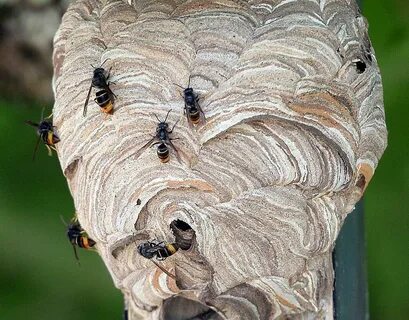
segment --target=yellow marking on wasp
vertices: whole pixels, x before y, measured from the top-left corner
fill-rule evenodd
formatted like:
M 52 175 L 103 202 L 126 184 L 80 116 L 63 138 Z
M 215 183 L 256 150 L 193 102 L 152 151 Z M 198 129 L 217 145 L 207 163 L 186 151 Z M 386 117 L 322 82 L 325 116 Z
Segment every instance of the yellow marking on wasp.
M 90 248 L 89 244 L 88 239 L 87 237 L 82 237 L 82 240 L 83 246 L 85 249 L 89 249 Z
M 113 104 L 110 100 L 107 105 L 103 107 L 101 107 L 101 111 L 105 113 L 111 114 L 113 111 Z
M 170 156 L 168 155 L 164 158 L 159 158 L 162 163 L 166 163 L 169 162 L 170 158 Z
M 170 244 L 166 244 L 166 247 L 167 249 L 171 254 L 172 255 L 177 252 L 177 248 L 172 244 L 168 243 Z
M 53 135 L 54 135 L 52 131 L 48 131 L 47 134 L 47 144 L 49 145 L 51 145 L 55 144 L 53 142 Z

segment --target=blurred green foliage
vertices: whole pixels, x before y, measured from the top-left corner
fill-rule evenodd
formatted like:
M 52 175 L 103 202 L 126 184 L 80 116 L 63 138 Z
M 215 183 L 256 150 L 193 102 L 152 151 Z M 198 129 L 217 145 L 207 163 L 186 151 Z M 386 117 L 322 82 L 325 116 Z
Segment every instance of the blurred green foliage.
M 31 161 L 36 139 L 35 129 L 24 124 L 24 120 L 39 120 L 42 107 L 13 102 L 0 101 L 0 147 L 3 151 L 0 162 L 0 319 L 61 320 L 110 319 L 121 319 L 123 305 L 121 293 L 116 290 L 108 273 L 99 256 L 95 253 L 79 250 L 81 266 L 75 260 L 73 250 L 66 237 L 65 227 L 60 218 L 62 214 L 67 221 L 71 218 L 74 211 L 72 200 L 65 180 L 56 157 L 48 157 L 45 147 L 40 145 L 35 161 Z
M 78 320 L 93 319 L 120 319 L 122 312 L 122 295 L 114 288 L 111 278 L 97 254 L 80 250 L 81 268 L 75 261 L 72 249 L 65 235 L 65 228 L 58 215 L 63 215 L 67 221 L 74 211 L 71 197 L 56 157 L 48 157 L 43 146 L 39 148 L 36 161 L 31 160 L 36 138 L 34 129 L 23 124 L 24 119 L 38 120 L 42 107 L 20 102 L 0 101 L 0 145 L 2 152 L 0 159 L 0 255 L 0 319 L 62 320 L 74 318 Z M 365 0 L 364 13 L 370 22 L 370 35 L 383 76 L 387 121 L 389 132 L 389 146 L 366 193 L 365 204 L 371 320 L 403 320 L 409 317 L 409 253 L 409 214 L 407 197 L 409 190 L 409 126 L 406 122 L 409 117 L 409 111 L 406 94 L 409 89 L 409 3 L 405 0 Z
M 409 110 L 407 93 L 409 89 L 409 2 L 405 0 L 364 0 L 364 14 L 369 19 L 371 41 L 374 47 L 383 78 L 386 119 L 389 133 L 388 140 L 388 147 L 365 194 L 365 205 L 368 263 L 369 300 L 372 320 L 401 320 L 409 318 L 409 205 L 408 197 L 409 193 L 409 126 L 406 122 L 409 118 Z

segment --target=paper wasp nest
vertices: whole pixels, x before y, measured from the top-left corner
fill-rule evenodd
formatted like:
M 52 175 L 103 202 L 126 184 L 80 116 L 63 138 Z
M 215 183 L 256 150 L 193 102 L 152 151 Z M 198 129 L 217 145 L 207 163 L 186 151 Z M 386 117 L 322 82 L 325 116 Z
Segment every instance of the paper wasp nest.
M 353 0 L 269 1 L 188 1 L 176 0 L 92 1 L 80 0 L 72 3 L 64 17 L 54 42 L 54 124 L 61 139 L 57 147 L 62 169 L 68 181 L 81 224 L 92 238 L 116 285 L 124 293 L 131 319 L 187 319 L 194 299 L 219 312 L 208 317 L 215 319 L 332 319 L 333 273 L 330 254 L 344 220 L 364 191 L 386 146 L 381 77 L 367 33 L 367 25 Z M 176 281 L 136 251 L 138 243 L 154 239 L 172 242 L 175 238 L 169 227 L 175 219 L 187 223 L 195 232 L 192 248 L 178 252 L 159 264 L 176 277 Z M 104 68 L 111 73 L 111 88 L 116 95 L 113 115 L 105 115 L 92 100 L 97 90 L 92 90 L 87 116 L 83 117 L 83 106 L 95 67 L 104 63 Z M 154 147 L 137 152 L 154 135 L 158 121 L 155 116 L 162 120 L 171 108 L 168 120 L 170 128 L 177 122 L 172 137 L 181 159 L 177 159 L 171 148 L 169 163 L 160 163 Z M 200 95 L 200 104 L 206 116 L 206 123 L 193 128 L 189 126 L 183 112 L 182 87 L 188 87 L 190 77 L 190 85 Z M 171 305 L 175 300 L 182 301 L 177 308 Z M 183 317 L 171 316 L 176 312 L 184 313 Z

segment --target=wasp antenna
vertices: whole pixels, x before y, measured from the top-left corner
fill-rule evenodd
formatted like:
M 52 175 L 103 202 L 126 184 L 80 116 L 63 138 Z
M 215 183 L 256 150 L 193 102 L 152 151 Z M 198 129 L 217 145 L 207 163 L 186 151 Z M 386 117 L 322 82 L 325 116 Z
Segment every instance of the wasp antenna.
M 175 85 L 181 88 L 181 89 L 185 89 L 185 88 L 175 83 L 172 83 Z
M 190 87 L 191 75 L 189 75 L 188 86 L 189 89 Z
M 174 132 L 173 131 L 175 127 L 178 123 L 180 119 L 180 117 L 175 123 L 172 128 L 170 132 Z
M 45 106 L 44 108 L 43 106 L 41 114 L 41 118 L 40 122 L 43 121 L 44 117 Z
M 101 68 L 105 63 L 106 61 L 111 60 L 110 58 L 106 58 L 102 63 L 100 66 Z
M 45 117 L 45 119 L 50 119 L 53 115 L 52 111 L 49 116 Z
M 63 216 L 61 215 L 60 214 L 60 218 L 64 225 L 67 227 L 68 225 Z
M 167 113 L 167 114 L 164 121 L 162 122 L 166 122 L 169 114 L 172 110 L 171 108 Z
M 154 114 L 156 118 L 158 121 L 158 122 L 162 122 L 161 121 L 156 114 Z

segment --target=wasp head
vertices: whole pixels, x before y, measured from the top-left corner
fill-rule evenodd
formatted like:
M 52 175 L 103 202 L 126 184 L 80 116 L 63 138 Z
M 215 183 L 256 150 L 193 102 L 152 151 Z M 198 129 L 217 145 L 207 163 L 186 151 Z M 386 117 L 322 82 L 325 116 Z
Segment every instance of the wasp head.
M 94 77 L 104 76 L 105 72 L 105 69 L 101 67 L 97 67 L 96 69 L 95 67 L 93 74 L 94 72 Z
M 138 249 L 139 254 L 148 259 L 152 259 L 155 256 L 156 252 L 157 251 L 153 249 L 157 246 L 154 243 L 150 242 L 146 242 L 138 245 L 137 249 Z
M 38 126 L 37 131 L 39 135 L 49 132 L 49 131 L 53 131 L 53 127 L 51 122 L 44 120 L 43 121 L 42 120 Z
M 188 88 L 184 89 L 184 94 L 187 95 L 193 95 L 193 88 Z

